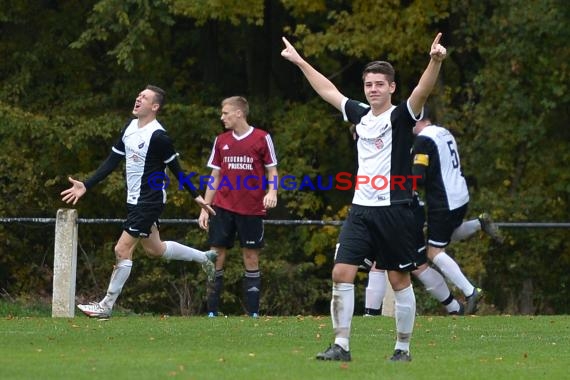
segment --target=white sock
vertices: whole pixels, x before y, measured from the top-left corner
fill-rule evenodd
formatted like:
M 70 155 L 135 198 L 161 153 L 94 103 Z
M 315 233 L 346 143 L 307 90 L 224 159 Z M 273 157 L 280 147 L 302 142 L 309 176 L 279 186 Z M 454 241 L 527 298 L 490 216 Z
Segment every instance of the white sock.
M 330 308 L 331 312 L 332 324 L 335 334 L 335 344 L 337 344 L 347 351 L 349 350 L 349 342 L 351 323 L 354 310 L 354 284 L 350 283 L 333 283 L 331 304 Z
M 394 291 L 395 303 L 395 313 L 397 337 L 395 348 L 405 351 L 410 351 L 410 341 L 413 330 L 415 320 L 416 304 L 415 296 L 412 285 L 399 291 Z
M 162 257 L 167 260 L 175 260 L 192 261 L 196 261 L 201 263 L 207 260 L 207 258 L 203 252 L 199 250 L 189 247 L 173 241 L 166 241 L 166 249 Z
M 478 231 L 481 230 L 481 225 L 479 219 L 472 219 L 474 220 L 465 221 L 458 227 L 454 230 L 451 237 L 451 241 L 454 242 L 464 240 L 470 237 Z
M 422 283 L 428 292 L 441 303 L 442 303 L 452 297 L 451 292 L 443 276 L 436 270 L 430 267 L 429 267 L 416 276 Z M 460 307 L 458 301 L 453 297 L 451 301 L 446 305 L 444 305 L 448 313 L 459 311 Z
M 112 309 L 117 299 L 121 292 L 123 287 L 127 280 L 130 275 L 133 262 L 127 259 L 119 261 L 115 266 L 108 287 L 106 295 L 100 303 L 100 305 L 104 308 Z
M 365 309 L 371 309 L 378 310 L 381 308 L 384 297 L 386 292 L 386 276 L 385 271 L 370 271 L 368 277 L 368 284 L 365 290 Z
M 446 311 L 449 313 L 455 312 L 459 312 L 460 309 L 460 305 L 458 301 L 454 298 L 448 305 L 445 305 Z
M 473 293 L 474 287 L 464 275 L 461 270 L 458 264 L 449 256 L 443 251 L 436 255 L 432 261 L 443 273 L 447 279 L 448 279 L 463 292 L 465 296 L 469 296 Z
M 451 293 L 443 276 L 436 270 L 428 266 L 426 269 L 416 276 L 422 283 L 428 292 L 435 298 L 440 302 L 444 301 L 449 297 Z

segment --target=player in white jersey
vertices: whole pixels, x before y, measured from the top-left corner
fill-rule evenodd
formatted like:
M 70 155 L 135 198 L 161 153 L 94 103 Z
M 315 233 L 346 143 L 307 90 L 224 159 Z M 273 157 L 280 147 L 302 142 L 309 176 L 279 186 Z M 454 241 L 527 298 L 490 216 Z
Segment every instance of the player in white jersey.
M 432 212 L 432 222 L 428 224 L 428 229 L 431 233 L 428 245 L 438 245 L 437 241 L 444 240 L 448 242 L 465 240 L 481 229 L 496 241 L 503 242 L 498 229 L 486 212 L 481 214 L 478 218 L 466 221 L 453 217 L 448 223 L 441 220 L 440 212 L 449 215 L 452 209 L 466 207 L 469 198 L 466 184 L 462 174 L 457 146 L 455 140 L 448 130 L 438 127 L 424 128 L 432 123 L 426 107 L 414 130 L 414 134 L 420 134 L 416 137 L 414 174 L 426 177 L 418 183 L 424 184 Z M 466 297 L 466 308 L 455 300 L 440 274 L 432 269 L 425 262 L 412 272 L 425 286 L 429 293 L 441 302 L 451 315 L 472 314 L 476 311 L 479 290 L 469 283 L 454 260 L 443 252 L 433 248 L 427 252 L 432 263 L 436 257 L 441 266 L 440 270 L 445 274 L 449 274 L 451 282 L 462 289 Z M 373 268 L 369 274 L 369 280 L 365 296 L 365 315 L 378 315 L 386 289 L 384 273 Z M 425 220 L 423 202 L 419 201 L 415 212 L 421 233 L 419 249 L 425 248 L 422 228 Z
M 427 111 L 416 124 L 414 131 L 417 135 L 414 144 L 413 173 L 421 177 L 417 182 L 425 188 L 425 192 L 427 211 L 428 258 L 440 269 L 444 276 L 463 292 L 466 298 L 465 314 L 472 314 L 476 312 L 478 300 L 481 296 L 481 290 L 472 284 L 465 276 L 456 262 L 443 250 L 453 240 L 462 240 L 482 228 L 494 238 L 500 240 L 496 227 L 488 218 L 482 215 L 478 220 L 463 221 L 467 211 L 469 200 L 468 188 L 462 172 L 459 152 L 455 138 L 449 130 L 432 124 Z
M 136 117 L 125 126 L 107 159 L 103 162 L 92 176 L 83 182 L 69 177 L 72 186 L 61 193 L 63 201 L 74 205 L 86 192 L 109 175 L 119 164 L 122 160 L 126 160 L 127 204 L 128 215 L 123 225 L 123 231 L 115 247 L 116 264 L 112 273 L 106 296 L 99 302 L 78 305 L 79 309 L 88 316 L 99 318 L 109 318 L 115 303 L 130 275 L 133 262 L 133 253 L 139 241 L 148 255 L 155 257 L 161 257 L 167 260 L 197 261 L 201 264 L 211 281 L 214 277 L 216 253 L 212 251 L 205 252 L 171 241 L 162 241 L 159 234 L 158 220 L 166 202 L 165 171 L 166 166 L 180 179 L 183 173 L 171 140 L 162 126 L 156 119 L 156 115 L 163 105 L 165 93 L 160 87 L 149 85 L 136 96 L 132 113 Z M 187 183 L 182 183 L 200 207 L 213 214 L 214 210 L 210 207 L 192 186 Z
M 412 203 L 412 208 L 416 224 L 416 234 L 417 254 L 414 260 L 417 269 L 412 272 L 422 283 L 428 292 L 442 304 L 450 315 L 460 315 L 464 313 L 464 306 L 453 296 L 442 275 L 428 264 L 424 231 L 425 215 L 424 202 L 420 199 L 418 194 L 414 190 L 414 195 Z M 368 282 L 365 292 L 365 309 L 364 316 L 375 316 L 380 315 L 384 297 L 387 289 L 386 276 L 386 271 L 376 268 L 373 256 L 367 259 L 359 266 L 359 270 L 368 272 Z M 350 131 L 354 140 L 358 141 L 359 137 L 356 131 L 356 125 L 350 126 Z
M 413 142 L 412 128 L 423 110 L 423 106 L 435 85 L 446 50 L 439 42 L 441 37 L 440 32 L 431 45 L 429 63 L 418 83 L 407 100 L 395 107 L 392 103 L 392 94 L 396 91 L 395 72 L 390 62 L 374 61 L 365 66 L 362 77 L 367 104 L 347 98 L 324 76 L 303 59 L 287 39 L 283 38 L 285 46 L 280 55 L 298 66 L 312 87 L 323 99 L 343 113 L 344 119 L 356 125 L 358 160 L 358 175 L 367 181 L 356 188 L 350 213 L 341 230 L 332 275 L 333 284 L 331 306 L 331 315 L 335 338 L 334 344 L 323 352 L 317 354 L 317 359 L 351 361 L 351 354 L 349 346 L 350 331 L 354 308 L 354 280 L 359 266 L 366 257 L 375 257 L 377 267 L 387 270 L 390 283 L 395 292 L 397 339 L 391 361 L 411 361 L 410 343 L 415 317 L 415 297 L 411 283 L 410 272 L 416 268 L 414 260 L 416 253 L 414 218 L 411 208 L 413 184 L 408 180 L 398 184 L 394 183 L 394 178 L 409 178 L 411 174 L 411 149 Z M 379 177 L 389 180 L 389 187 L 373 181 Z

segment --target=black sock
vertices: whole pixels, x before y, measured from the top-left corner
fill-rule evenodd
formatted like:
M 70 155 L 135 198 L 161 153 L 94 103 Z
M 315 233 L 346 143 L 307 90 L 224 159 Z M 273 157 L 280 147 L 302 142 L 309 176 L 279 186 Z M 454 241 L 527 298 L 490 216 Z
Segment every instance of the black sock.
M 449 297 L 447 298 L 443 301 L 441 303 L 445 306 L 449 305 L 454 299 L 453 295 L 450 293 Z
M 248 314 L 251 315 L 255 313 L 259 314 L 260 297 L 261 283 L 261 278 L 260 271 L 256 270 L 250 271 L 246 270 L 243 283 L 247 310 Z
M 213 284 L 209 284 L 208 295 L 207 301 L 208 313 L 214 313 L 214 315 L 218 315 L 218 309 L 220 296 L 223 289 L 224 275 L 224 269 L 220 270 L 216 270 L 215 279 Z
M 379 309 L 365 308 L 365 314 L 370 315 L 380 315 L 381 311 L 381 309 Z

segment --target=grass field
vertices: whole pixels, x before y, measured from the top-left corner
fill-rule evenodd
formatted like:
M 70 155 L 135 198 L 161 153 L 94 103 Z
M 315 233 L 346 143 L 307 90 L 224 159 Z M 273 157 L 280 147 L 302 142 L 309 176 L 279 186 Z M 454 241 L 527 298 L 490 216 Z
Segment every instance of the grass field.
M 4 316 L 0 321 L 0 379 L 178 379 L 483 379 L 561 379 L 569 377 L 568 362 L 570 355 L 570 316 L 554 316 L 417 317 L 412 343 L 412 363 L 394 363 L 387 360 L 394 348 L 394 319 L 387 317 L 366 318 L 357 316 L 353 321 L 351 347 L 353 362 L 319 362 L 313 357 L 331 342 L 332 336 L 329 317 L 263 317 L 256 319 L 242 317 L 216 318 L 196 317 L 118 316 L 107 321 L 99 321 L 80 316 L 74 318 L 24 317 Z

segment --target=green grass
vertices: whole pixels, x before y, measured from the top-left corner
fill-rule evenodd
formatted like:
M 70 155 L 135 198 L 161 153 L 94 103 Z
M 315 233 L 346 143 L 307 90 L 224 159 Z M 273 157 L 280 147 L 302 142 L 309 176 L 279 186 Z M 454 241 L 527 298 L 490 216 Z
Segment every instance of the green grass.
M 3 317 L 0 321 L 0 379 L 217 379 L 455 379 L 567 379 L 570 354 L 570 316 L 554 316 L 417 317 L 412 343 L 413 362 L 409 363 L 393 363 L 386 360 L 394 346 L 394 319 L 386 317 L 369 318 L 357 317 L 353 320 L 351 346 L 353 361 L 348 363 L 316 361 L 313 356 L 331 343 L 332 335 L 330 317 L 263 317 L 257 320 L 243 317 L 216 318 L 196 317 L 119 316 L 107 321 L 99 321 L 83 317 L 54 319 L 47 317 Z
M 0 318 L 6 316 L 18 316 L 20 315 L 30 317 L 34 317 L 51 316 L 51 299 L 48 300 L 44 299 L 33 298 L 29 296 L 27 297 L 21 297 L 17 299 L 14 299 L 4 294 L 0 294 Z

